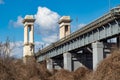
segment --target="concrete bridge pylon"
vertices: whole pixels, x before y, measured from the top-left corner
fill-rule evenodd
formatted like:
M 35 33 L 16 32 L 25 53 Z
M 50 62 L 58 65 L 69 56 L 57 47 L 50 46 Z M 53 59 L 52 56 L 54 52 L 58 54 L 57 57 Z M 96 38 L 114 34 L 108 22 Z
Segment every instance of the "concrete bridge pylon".
M 32 56 L 34 56 L 34 24 L 35 18 L 34 20 L 33 15 L 26 15 L 23 21 L 24 27 L 24 42 L 23 55 L 23 59 L 24 63 L 26 63 L 27 57 Z

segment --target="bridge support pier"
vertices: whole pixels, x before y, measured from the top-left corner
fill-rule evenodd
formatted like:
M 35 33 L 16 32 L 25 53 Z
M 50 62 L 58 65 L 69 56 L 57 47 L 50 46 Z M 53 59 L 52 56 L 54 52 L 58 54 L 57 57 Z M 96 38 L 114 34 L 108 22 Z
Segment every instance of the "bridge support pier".
M 118 36 L 117 39 L 117 46 L 119 50 L 120 48 L 120 36 Z
M 93 69 L 95 70 L 97 68 L 97 64 L 102 60 L 103 60 L 103 47 L 104 47 L 102 42 L 94 42 L 96 43 L 92 43 L 93 51 Z
M 64 61 L 63 60 L 64 64 L 63 62 L 64 66 L 64 69 L 71 71 L 72 71 L 72 57 L 71 53 L 67 52 L 66 51 L 63 55 L 63 59 Z
M 53 60 L 51 59 L 47 59 L 46 61 L 47 65 L 46 63 L 47 67 L 47 69 L 51 71 L 53 70 Z

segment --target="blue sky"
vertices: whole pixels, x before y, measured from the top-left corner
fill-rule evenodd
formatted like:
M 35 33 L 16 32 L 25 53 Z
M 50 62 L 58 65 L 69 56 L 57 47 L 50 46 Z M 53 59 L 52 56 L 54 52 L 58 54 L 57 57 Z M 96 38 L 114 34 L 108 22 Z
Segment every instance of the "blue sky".
M 9 37 L 11 41 L 20 42 L 19 47 L 23 40 L 23 26 L 21 22 L 22 19 L 28 14 L 34 15 L 36 19 L 35 28 L 35 40 L 37 47 L 38 48 L 39 48 L 41 44 L 50 44 L 50 43 L 55 41 L 58 40 L 58 26 L 56 23 L 60 17 L 64 15 L 68 15 L 71 16 L 72 20 L 71 27 L 72 32 L 76 30 L 82 26 L 89 23 L 94 20 L 101 16 L 109 11 L 109 0 L 0 0 L 0 41 L 5 41 L 7 36 L 8 37 Z M 120 0 L 110 0 L 110 8 L 112 8 L 119 5 L 120 4 Z M 47 18 L 51 18 L 48 22 Z M 78 21 L 76 21 L 76 18 L 78 18 Z M 19 49 L 16 50 L 19 52 Z M 22 49 L 22 48 L 23 47 L 19 48 Z M 43 21 L 44 23 L 41 22 Z M 46 12 L 46 16 L 45 14 Z M 48 14 L 49 13 L 51 14 Z

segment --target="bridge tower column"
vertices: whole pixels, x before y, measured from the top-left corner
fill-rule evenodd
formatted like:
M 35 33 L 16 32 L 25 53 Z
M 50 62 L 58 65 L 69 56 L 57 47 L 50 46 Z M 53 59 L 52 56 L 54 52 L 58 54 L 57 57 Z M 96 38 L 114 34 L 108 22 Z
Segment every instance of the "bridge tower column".
M 46 61 L 47 69 L 50 71 L 54 70 L 53 69 L 53 60 L 51 59 L 47 59 Z
M 71 21 L 70 16 L 64 16 L 62 17 L 61 17 L 58 23 L 59 23 L 59 28 L 60 26 L 59 31 L 59 35 L 60 39 L 70 34 L 71 30 L 70 29 L 70 23 Z
M 23 21 L 24 27 L 24 42 L 23 55 L 23 60 L 25 64 L 27 61 L 25 61 L 29 59 L 26 57 L 34 56 L 34 22 L 35 20 L 32 15 L 26 15 Z
M 93 69 L 95 70 L 97 67 L 98 63 L 102 60 L 103 60 L 103 49 L 104 47 L 102 42 L 94 42 L 96 43 L 92 43 L 93 51 Z
M 64 62 L 63 60 L 64 64 L 63 62 L 64 66 L 64 69 L 71 71 L 72 71 L 72 54 L 68 52 L 66 52 L 63 54 L 63 58 Z

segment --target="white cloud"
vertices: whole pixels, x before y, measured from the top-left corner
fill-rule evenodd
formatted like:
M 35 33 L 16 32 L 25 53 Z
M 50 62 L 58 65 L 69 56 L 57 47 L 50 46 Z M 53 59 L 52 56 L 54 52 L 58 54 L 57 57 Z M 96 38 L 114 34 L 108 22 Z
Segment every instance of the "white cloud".
M 35 26 L 36 30 L 34 30 L 40 34 L 38 35 L 42 35 L 41 38 L 42 36 L 42 40 L 44 44 L 43 45 L 45 46 L 56 41 L 57 39 L 58 41 L 58 35 L 57 37 L 58 31 L 58 23 L 57 23 L 60 17 L 61 16 L 57 13 L 53 11 L 52 11 L 49 9 L 45 7 L 38 7 L 38 10 L 36 14 L 34 15 L 36 20 L 35 22 Z
M 47 36 L 42 39 L 45 43 L 49 44 L 54 42 L 58 40 L 58 36 L 56 34 L 52 34 L 54 35 Z
M 4 4 L 4 1 L 2 0 L 0 0 L 0 4 Z
M 22 22 L 23 18 L 20 16 L 18 16 L 17 19 L 17 21 L 10 20 L 10 24 L 15 27 L 22 27 L 23 26 Z
M 60 16 L 59 17 L 58 13 L 55 12 L 50 10 L 51 9 L 49 9 L 45 7 L 38 7 L 38 10 L 36 14 L 35 15 L 36 22 L 35 23 L 38 27 L 40 31 L 41 34 L 50 34 L 52 32 L 53 33 L 54 31 L 55 33 L 58 26 L 57 23 Z

